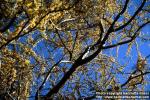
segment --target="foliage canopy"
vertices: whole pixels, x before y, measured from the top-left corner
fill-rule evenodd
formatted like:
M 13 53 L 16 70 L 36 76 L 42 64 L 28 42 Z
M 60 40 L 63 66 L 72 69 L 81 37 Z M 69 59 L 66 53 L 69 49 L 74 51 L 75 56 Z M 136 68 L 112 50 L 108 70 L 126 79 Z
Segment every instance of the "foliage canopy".
M 149 43 L 149 36 L 141 30 L 150 23 L 149 15 L 150 11 L 150 0 L 0 0 L 0 58 L 1 62 L 0 71 L 0 98 L 5 99 L 15 98 L 18 99 L 26 99 L 30 97 L 37 99 L 43 98 L 46 99 L 54 98 L 59 99 L 65 98 L 70 100 L 85 98 L 95 98 L 95 92 L 106 91 L 122 91 L 126 90 L 129 91 L 140 90 L 144 91 L 146 84 L 148 84 L 147 77 L 150 72 L 148 64 L 149 54 L 144 55 L 142 54 L 139 46 L 142 41 L 140 40 L 145 40 L 143 45 L 147 46 L 146 40 Z M 126 71 L 133 63 L 135 68 Z M 135 52 L 133 56 L 132 50 Z M 132 64 L 130 61 L 133 59 Z M 121 47 L 125 47 L 125 50 Z

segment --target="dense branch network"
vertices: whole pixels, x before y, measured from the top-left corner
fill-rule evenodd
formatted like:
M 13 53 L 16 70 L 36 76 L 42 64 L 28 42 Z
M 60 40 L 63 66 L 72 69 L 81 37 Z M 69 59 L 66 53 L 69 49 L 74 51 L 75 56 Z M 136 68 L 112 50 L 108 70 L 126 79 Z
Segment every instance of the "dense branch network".
M 4 79 L 9 76 L 2 72 L 7 72 L 3 67 L 10 67 L 14 72 L 10 74 L 11 79 L 17 76 L 16 80 L 21 80 L 25 81 L 23 74 L 19 74 L 22 72 L 32 72 L 33 78 L 34 88 L 36 87 L 35 91 L 34 91 L 36 100 L 43 98 L 46 100 L 52 99 L 54 95 L 58 95 L 63 98 L 63 93 L 61 93 L 64 89 L 63 87 L 67 86 L 66 91 L 73 90 L 72 94 L 77 95 L 79 99 L 83 99 L 80 94 L 82 94 L 80 89 L 86 84 L 91 81 L 90 85 L 93 91 L 104 91 L 99 85 L 104 85 L 106 91 L 117 91 L 127 86 L 131 86 L 132 81 L 140 77 L 142 79 L 133 85 L 135 86 L 142 83 L 144 80 L 144 76 L 150 73 L 145 71 L 136 69 L 127 77 L 125 83 L 118 85 L 121 87 L 115 86 L 116 82 L 114 78 L 113 73 L 121 72 L 123 74 L 122 70 L 119 70 L 118 66 L 124 67 L 128 65 L 122 65 L 111 56 L 102 52 L 108 49 L 113 49 L 117 48 L 122 45 L 127 44 L 129 48 L 127 52 L 130 51 L 131 47 L 135 42 L 141 31 L 145 26 L 149 25 L 150 21 L 147 17 L 148 9 L 146 7 L 147 0 L 141 0 L 138 7 L 136 6 L 135 12 L 130 13 L 130 6 L 137 1 L 127 0 L 124 1 L 124 5 L 122 5 L 123 1 L 107 0 L 55 0 L 51 1 L 45 0 L 46 1 L 37 0 L 29 1 L 25 0 L 21 0 L 14 2 L 12 1 L 10 2 L 6 0 L 6 3 L 0 5 L 0 14 L 3 13 L 4 14 L 0 20 L 0 56 L 2 60 L 2 70 L 0 69 L 0 75 L 5 76 L 2 82 L 10 79 Z M 14 94 L 7 91 L 4 93 L 8 95 L 3 96 L 13 99 L 13 97 L 18 96 L 18 100 L 21 92 L 21 87 L 18 86 L 18 90 L 15 90 Z M 97 83 L 98 78 L 95 78 L 94 81 L 86 74 L 92 70 L 101 79 L 100 84 Z M 46 86 L 45 85 L 46 83 L 50 83 L 47 93 L 43 97 L 42 92 Z M 81 79 L 78 75 L 81 71 L 84 76 L 83 83 L 79 81 Z M 80 79 L 75 84 L 74 89 L 71 89 L 71 82 L 77 80 L 75 79 Z M 93 94 L 95 95 L 85 97 L 84 99 L 90 99 L 95 98 L 97 94 Z M 11 80 L 6 86 L 12 85 L 15 80 Z M 22 71 L 18 70 L 20 69 L 15 66 L 21 66 Z M 114 85 L 111 89 L 107 87 Z M 6 12 L 2 11 L 6 7 Z M 145 58 L 145 62 L 146 61 L 149 56 Z M 32 84 L 27 82 L 23 84 Z M 18 76 L 15 71 L 19 72 Z M 77 74 L 79 78 L 75 78 Z M 4 16 L 10 14 L 8 17 Z M 4 21 L 8 19 L 7 23 Z M 25 99 L 25 96 L 21 98 Z
M 147 24 L 150 22 L 145 23 L 141 26 L 137 30 L 134 35 L 134 36 L 131 37 L 131 39 L 120 43 L 115 44 L 115 45 L 104 47 L 103 46 L 111 33 L 115 30 L 116 31 L 120 30 L 127 26 L 135 17 L 142 9 L 146 1 L 147 0 L 143 0 L 142 4 L 141 5 L 131 18 L 130 18 L 128 22 L 116 29 L 113 28 L 113 27 L 118 19 L 119 19 L 122 14 L 126 11 L 129 0 L 126 0 L 125 6 L 124 7 L 121 12 L 117 15 L 110 27 L 106 33 L 106 35 L 105 35 L 103 40 L 101 42 L 100 38 L 96 43 L 97 44 L 92 46 L 97 46 L 98 44 L 98 49 L 91 55 L 88 57 L 84 59 L 82 59 L 83 55 L 87 52 L 83 52 L 74 63 L 67 73 L 65 73 L 65 74 L 58 84 L 51 89 L 46 96 L 46 98 L 52 97 L 51 96 L 59 91 L 59 90 L 66 82 L 70 77 L 72 74 L 77 68 L 78 67 L 86 63 L 91 61 L 93 59 L 99 54 L 102 49 L 105 49 L 113 47 L 120 45 L 122 45 L 128 43 L 132 41 L 136 38 L 137 34 L 138 31 Z M 86 49 L 88 49 L 87 47 Z M 130 81 L 130 78 L 129 79 Z

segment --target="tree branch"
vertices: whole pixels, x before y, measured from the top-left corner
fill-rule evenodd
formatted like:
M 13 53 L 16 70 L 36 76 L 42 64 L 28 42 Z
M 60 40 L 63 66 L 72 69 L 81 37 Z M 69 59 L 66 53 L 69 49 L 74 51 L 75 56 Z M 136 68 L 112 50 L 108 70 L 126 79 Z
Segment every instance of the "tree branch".
M 116 22 L 125 11 L 126 11 L 128 3 L 129 3 L 129 0 L 126 0 L 125 4 L 122 10 L 115 18 L 113 22 L 109 28 L 105 36 L 104 37 L 103 41 L 102 39 L 102 44 L 104 44 L 108 37 L 109 37 L 110 33 L 114 31 L 114 28 L 113 28 Z
M 78 59 L 77 59 L 69 70 L 69 71 L 65 73 L 65 74 L 58 84 L 55 86 L 53 86 L 55 87 L 51 89 L 45 97 L 45 99 L 50 99 L 53 94 L 57 93 L 62 86 L 63 86 L 73 73 L 73 71 L 74 73 L 76 69 L 80 66 L 90 61 L 98 55 L 101 50 L 102 46 L 103 45 L 100 45 L 97 51 L 96 51 L 90 56 L 84 59 L 82 59 L 82 56 L 86 53 L 84 52 L 82 53 Z
M 143 73 L 143 72 L 140 74 L 133 77 L 131 76 L 130 75 L 126 82 L 121 85 L 121 88 L 128 84 L 131 80 L 140 76 L 147 75 L 145 74 L 150 74 L 150 72 L 147 72 Z M 138 71 L 134 71 L 133 74 L 137 72 Z M 132 75 L 132 74 L 131 73 L 131 75 Z
M 42 83 L 38 89 L 35 96 L 35 99 L 38 100 L 38 97 L 39 93 L 43 87 L 43 86 L 48 79 L 52 70 L 53 70 L 53 68 L 59 64 L 63 58 L 61 58 L 58 62 L 53 65 L 47 73 L 47 74 Z
M 29 20 L 27 21 L 26 21 L 24 25 L 23 25 L 21 29 L 17 34 L 16 36 L 11 38 L 12 39 L 7 40 L 6 43 L 5 43 L 0 46 L 0 50 L 4 47 L 8 45 L 8 44 L 14 40 L 19 38 L 20 36 L 20 35 L 27 24 L 28 24 Z
M 19 38 L 24 36 L 30 32 L 32 32 L 37 26 L 38 25 L 39 25 L 43 18 L 45 18 L 48 14 L 56 12 L 60 12 L 63 11 L 68 10 L 74 7 L 79 1 L 77 0 L 74 5 L 70 6 L 67 8 L 62 8 L 60 9 L 47 12 L 44 16 L 42 16 L 36 24 L 36 25 L 26 32 L 23 33 L 25 34 L 20 34 L 24 29 L 26 25 L 22 28 L 22 29 L 18 34 L 20 35 L 15 36 L 15 37 L 8 41 L 4 44 L 0 46 L 0 50 L 5 46 L 7 45 L 12 41 Z
M 110 27 L 107 32 L 103 40 L 102 39 L 102 43 L 100 39 L 98 39 L 98 41 L 92 46 L 90 47 L 94 48 L 95 45 L 96 47 L 98 43 L 98 48 L 93 54 L 88 57 L 84 59 L 82 59 L 83 55 L 86 53 L 86 49 L 88 49 L 88 46 L 85 50 L 78 58 L 74 63 L 67 73 L 66 73 L 57 85 L 49 91 L 45 97 L 46 99 L 50 99 L 53 94 L 57 93 L 62 86 L 63 86 L 73 73 L 79 66 L 84 64 L 90 61 L 96 57 L 102 49 L 102 47 L 105 42 L 108 38 L 109 34 L 112 32 L 113 28 L 114 25 L 117 20 L 119 19 L 120 15 L 122 15 L 125 11 L 127 7 L 127 5 L 129 1 L 130 0 L 126 0 L 125 6 L 124 6 L 123 10 L 119 13 Z
M 121 45 L 126 44 L 133 41 L 137 36 L 139 31 L 145 26 L 150 23 L 150 21 L 147 21 L 147 22 L 143 24 L 140 26 L 139 27 L 135 32 L 133 36 L 132 36 L 130 40 L 123 41 L 118 43 L 107 46 L 103 47 L 103 49 L 106 49 L 115 47 Z
M 58 36 L 58 37 L 60 40 L 65 49 L 67 50 L 70 56 L 70 59 L 72 57 L 72 53 L 67 47 L 60 35 L 57 29 L 56 28 L 56 33 Z
M 120 30 L 124 28 L 128 25 L 128 24 L 132 22 L 132 21 L 138 14 L 142 9 L 144 7 L 146 0 L 143 0 L 142 4 L 141 5 L 131 18 L 130 18 L 128 22 L 127 22 L 123 25 L 113 30 L 116 31 Z
M 11 27 L 9 26 L 13 26 L 12 25 L 16 19 L 18 17 L 15 16 L 11 19 L 10 19 L 9 23 L 1 29 L 0 30 L 1 34 L 2 33 L 9 29 Z

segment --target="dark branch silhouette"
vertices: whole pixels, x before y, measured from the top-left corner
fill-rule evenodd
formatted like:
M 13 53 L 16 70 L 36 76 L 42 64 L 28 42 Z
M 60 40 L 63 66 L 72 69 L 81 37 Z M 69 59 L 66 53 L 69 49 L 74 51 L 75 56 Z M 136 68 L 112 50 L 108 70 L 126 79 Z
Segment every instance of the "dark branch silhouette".
M 29 21 L 28 19 L 27 23 L 22 27 L 22 29 L 18 34 L 18 35 L 13 38 L 9 40 L 5 43 L 0 46 L 0 50 L 4 47 L 6 46 L 12 41 L 21 37 L 22 37 L 31 32 L 39 25 L 43 18 L 45 18 L 48 14 L 56 12 L 60 12 L 71 9 L 72 8 L 77 4 L 78 4 L 79 1 L 77 0 L 73 5 L 66 8 L 57 9 L 50 11 L 48 11 L 45 15 L 41 17 L 34 27 L 33 27 L 26 32 L 25 32 L 22 34 L 20 34 L 24 29 L 28 23 Z
M 82 53 L 74 63 L 70 69 L 69 70 L 58 83 L 56 86 L 49 91 L 45 97 L 47 99 L 51 98 L 51 96 L 59 91 L 59 90 L 66 82 L 77 68 L 82 65 L 92 60 L 93 59 L 99 54 L 103 47 L 103 45 L 108 38 L 110 33 L 113 32 L 114 28 L 113 30 L 113 27 L 115 23 L 120 17 L 120 15 L 122 15 L 126 10 L 129 0 L 126 0 L 126 2 L 124 8 L 122 10 L 117 16 L 114 20 L 112 24 L 108 30 L 102 41 L 99 39 L 96 43 L 96 46 L 98 43 L 98 48 L 93 54 L 86 58 L 82 60 L 82 56 L 84 55 L 85 51 Z M 143 2 L 141 6 L 139 8 L 135 13 L 131 19 L 120 28 L 116 29 L 119 30 L 123 28 L 129 24 L 141 10 L 143 7 L 146 1 L 147 0 L 143 0 Z M 134 38 L 133 37 L 129 42 L 133 40 L 132 39 L 135 39 L 135 35 Z M 87 47 L 85 50 L 88 49 Z M 93 45 L 94 47 L 95 45 L 95 44 Z M 145 26 L 144 24 L 143 26 Z M 128 41 L 126 42 L 128 43 Z
M 35 95 L 35 99 L 38 100 L 38 96 L 40 95 L 38 95 L 41 90 L 43 87 L 43 86 L 48 79 L 54 67 L 58 65 L 61 61 L 63 58 L 61 59 L 53 65 L 47 73 L 45 78 L 44 79 L 42 83 L 37 90 L 36 94 Z

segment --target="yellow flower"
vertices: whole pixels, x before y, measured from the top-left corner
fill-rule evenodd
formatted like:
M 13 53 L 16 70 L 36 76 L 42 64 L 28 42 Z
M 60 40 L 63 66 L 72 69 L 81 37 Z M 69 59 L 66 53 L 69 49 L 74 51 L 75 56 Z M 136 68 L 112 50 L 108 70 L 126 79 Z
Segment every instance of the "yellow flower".
M 28 65 L 30 64 L 30 60 L 25 60 L 25 64 Z

